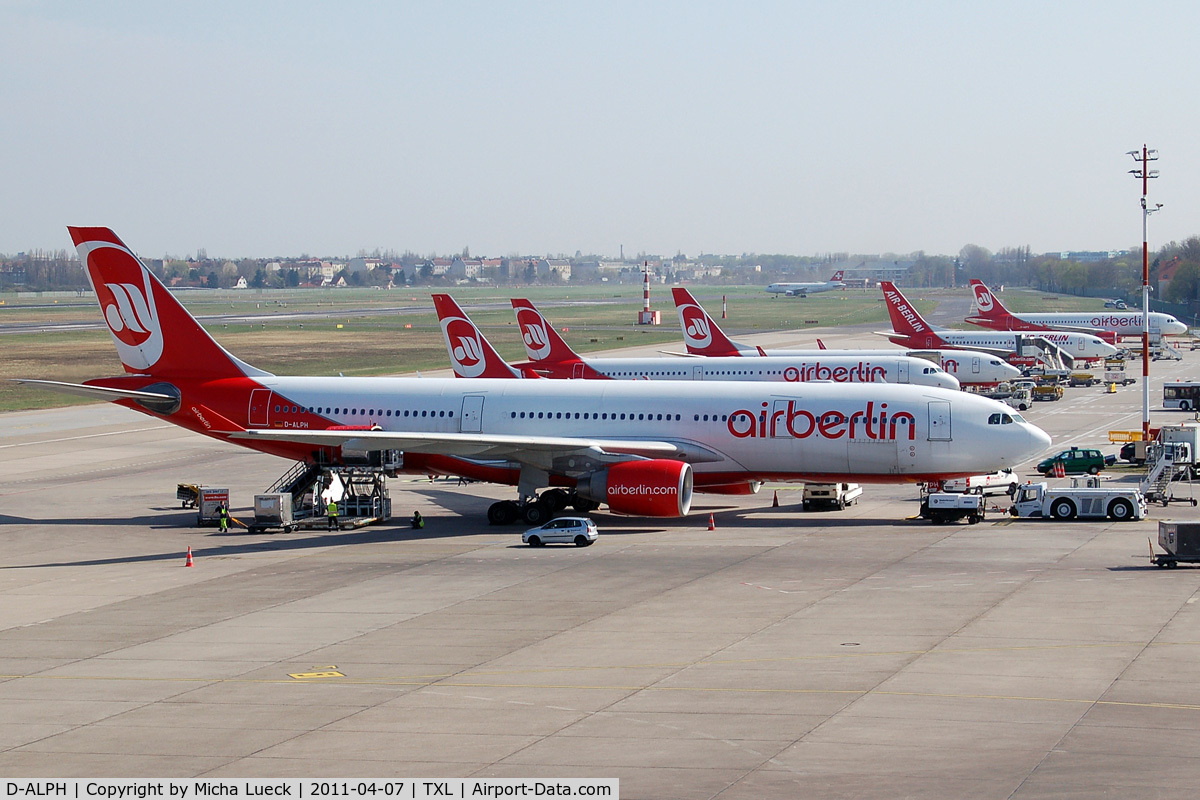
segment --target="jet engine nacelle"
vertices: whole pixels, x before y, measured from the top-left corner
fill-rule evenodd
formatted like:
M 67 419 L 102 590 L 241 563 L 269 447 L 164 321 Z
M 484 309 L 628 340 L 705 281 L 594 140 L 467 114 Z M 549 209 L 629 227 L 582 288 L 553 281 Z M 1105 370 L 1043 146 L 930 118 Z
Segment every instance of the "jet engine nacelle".
M 577 486 L 577 492 L 593 500 L 607 503 L 610 510 L 616 513 L 650 517 L 678 517 L 686 515 L 690 509 L 693 487 L 693 475 L 690 465 L 680 461 L 656 459 L 618 463 L 591 475 L 590 480 Z

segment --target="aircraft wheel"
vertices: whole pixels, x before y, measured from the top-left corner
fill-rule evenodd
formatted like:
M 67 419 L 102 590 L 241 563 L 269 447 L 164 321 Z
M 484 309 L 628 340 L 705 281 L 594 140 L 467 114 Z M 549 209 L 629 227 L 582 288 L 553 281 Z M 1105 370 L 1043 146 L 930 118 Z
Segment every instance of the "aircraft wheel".
M 530 525 L 540 525 L 548 521 L 552 514 L 539 500 L 525 505 L 522 514 L 524 521 Z
M 499 501 L 490 506 L 487 513 L 489 523 L 493 525 L 506 525 L 510 524 L 516 520 L 518 515 L 518 510 L 516 504 L 512 501 Z
M 564 490 L 558 489 L 552 489 L 544 492 L 540 495 L 538 502 L 545 506 L 549 512 L 555 513 L 565 508 L 569 500 L 569 495 Z

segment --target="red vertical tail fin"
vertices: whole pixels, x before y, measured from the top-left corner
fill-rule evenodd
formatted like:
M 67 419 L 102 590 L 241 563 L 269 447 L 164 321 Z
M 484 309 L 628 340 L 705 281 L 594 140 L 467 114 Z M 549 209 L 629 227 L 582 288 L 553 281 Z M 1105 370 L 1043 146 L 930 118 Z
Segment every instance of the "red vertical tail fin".
M 1020 325 L 1014 326 L 1014 322 L 1020 323 L 982 281 L 971 278 L 970 283 L 974 296 L 974 303 L 978 313 L 978 318 L 968 318 L 968 320 L 995 329 L 1019 329 Z
M 503 359 L 453 299 L 447 294 L 432 294 L 454 372 L 458 377 L 475 378 L 518 378 L 523 376 Z
M 920 315 L 893 283 L 888 281 L 881 281 L 880 285 L 894 331 L 899 334 L 911 336 L 920 335 L 924 336 L 932 334 L 933 329 Z
M 843 280 L 844 270 L 838 270 L 829 278 L 830 282 L 839 282 Z
M 527 355 L 530 361 L 537 363 L 552 363 L 581 361 L 579 355 L 567 344 L 538 310 L 526 299 L 511 299 Z
M 688 291 L 680 287 L 674 287 L 671 292 L 676 305 L 688 352 L 695 355 L 714 356 L 738 356 L 755 353 L 755 349 L 740 345 L 730 340 Z
M 68 227 L 126 372 L 163 378 L 192 377 L 211 379 L 268 374 L 238 360 L 220 346 L 112 230 L 104 227 Z

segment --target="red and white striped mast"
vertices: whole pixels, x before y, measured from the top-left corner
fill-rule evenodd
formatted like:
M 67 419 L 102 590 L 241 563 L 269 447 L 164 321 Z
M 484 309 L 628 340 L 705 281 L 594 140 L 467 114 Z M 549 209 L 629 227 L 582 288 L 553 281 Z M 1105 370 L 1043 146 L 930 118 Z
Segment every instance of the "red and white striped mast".
M 1142 300 L 1143 400 L 1142 429 L 1143 441 L 1149 441 L 1150 420 L 1149 411 L 1149 370 L 1150 358 L 1149 335 L 1149 257 L 1147 227 L 1149 215 L 1162 208 L 1162 204 L 1155 204 L 1154 208 L 1149 207 L 1147 200 L 1149 179 L 1158 177 L 1158 170 L 1148 168 L 1148 163 L 1158 159 L 1158 151 L 1144 147 L 1140 150 L 1127 151 L 1141 166 L 1129 172 L 1142 180 L 1142 193 L 1140 202 L 1143 213 L 1143 273 Z

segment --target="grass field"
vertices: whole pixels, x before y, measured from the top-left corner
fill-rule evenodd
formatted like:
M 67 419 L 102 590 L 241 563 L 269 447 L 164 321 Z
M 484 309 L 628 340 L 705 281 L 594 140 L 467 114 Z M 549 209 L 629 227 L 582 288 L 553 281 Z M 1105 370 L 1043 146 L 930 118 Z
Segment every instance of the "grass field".
M 227 349 L 248 363 L 278 374 L 337 375 L 382 375 L 446 369 L 448 358 L 428 290 L 374 291 L 369 289 L 252 291 L 205 290 L 181 292 L 177 295 L 194 316 L 257 315 L 262 320 L 253 324 L 210 323 L 205 328 Z M 519 361 L 526 358 L 508 298 L 523 295 L 538 305 L 571 346 L 582 353 L 640 345 L 682 346 L 676 313 L 665 286 L 652 287 L 652 307 L 662 312 L 663 325 L 653 328 L 634 324 L 643 299 L 640 284 L 585 287 L 456 288 L 449 290 L 506 360 Z M 0 368 L 0 411 L 50 407 L 86 402 L 74 397 L 24 387 L 6 379 L 18 377 L 76 382 L 123 372 L 106 329 L 72 332 L 12 333 L 0 336 L 6 354 Z M 803 300 L 767 297 L 761 287 L 700 287 L 688 288 L 730 335 L 864 324 L 886 325 L 887 316 L 878 292 L 872 290 L 823 293 Z M 50 299 L 5 297 L 0 309 L 0 324 L 101 320 L 99 310 L 91 297 Z M 1008 290 L 1002 300 L 1014 310 L 1074 310 L 1101 307 L 1102 301 Z M 317 317 L 303 321 L 271 318 L 301 312 L 342 312 L 347 316 Z M 920 311 L 927 312 L 936 303 L 909 292 Z M 727 298 L 728 318 L 720 321 L 722 296 Z

